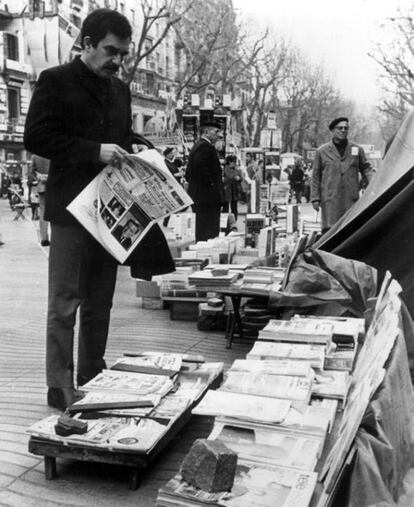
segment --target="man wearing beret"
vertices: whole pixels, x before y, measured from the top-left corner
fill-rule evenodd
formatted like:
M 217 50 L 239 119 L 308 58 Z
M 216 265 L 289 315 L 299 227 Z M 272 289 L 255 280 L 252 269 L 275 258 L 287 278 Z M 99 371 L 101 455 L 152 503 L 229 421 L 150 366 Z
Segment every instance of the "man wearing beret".
M 370 164 L 367 160 L 363 149 L 347 139 L 349 128 L 349 120 L 345 117 L 340 117 L 333 120 L 329 125 L 332 135 L 332 140 L 318 148 L 314 160 L 311 187 L 311 200 L 313 207 L 317 212 L 321 209 L 322 232 L 324 233 L 331 228 L 336 221 L 341 218 L 359 197 L 360 181 L 368 178 L 371 168 Z
M 204 124 L 201 128 L 201 136 L 199 140 L 193 147 L 190 153 L 186 173 L 186 178 L 188 182 L 188 192 L 190 196 L 194 201 L 193 208 L 196 218 L 195 231 L 196 241 L 204 241 L 218 236 L 220 229 L 220 213 L 222 205 L 224 202 L 224 191 L 222 171 L 215 145 L 219 138 L 221 133 L 221 127 L 219 123 L 213 121 Z

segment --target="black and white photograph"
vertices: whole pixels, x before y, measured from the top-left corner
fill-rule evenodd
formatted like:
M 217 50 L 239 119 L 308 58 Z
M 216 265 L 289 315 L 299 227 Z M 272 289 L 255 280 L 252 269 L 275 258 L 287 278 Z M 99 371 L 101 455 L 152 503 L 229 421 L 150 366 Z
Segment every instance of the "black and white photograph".
M 0 0 L 0 507 L 116 506 L 129 507 L 414 507 L 414 227 L 409 224 L 414 212 L 414 0 L 234 0 Z

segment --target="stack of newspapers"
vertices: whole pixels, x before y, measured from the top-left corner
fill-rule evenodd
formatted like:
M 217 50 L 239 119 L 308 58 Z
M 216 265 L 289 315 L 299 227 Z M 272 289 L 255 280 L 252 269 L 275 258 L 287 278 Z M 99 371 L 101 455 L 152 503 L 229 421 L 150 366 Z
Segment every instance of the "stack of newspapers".
M 117 451 L 124 450 L 148 454 L 178 419 L 196 403 L 215 379 L 222 375 L 223 363 L 205 363 L 203 357 L 157 352 L 143 352 L 136 354 L 123 356 L 117 360 L 111 368 L 103 371 L 82 387 L 85 396 L 67 409 L 67 416 L 87 423 L 87 431 L 82 434 L 73 433 L 67 436 L 61 436 L 56 430 L 59 416 L 52 415 L 32 425 L 28 430 L 31 435 L 69 445 L 74 444 Z
M 258 339 L 245 359 L 236 360 L 229 370 L 221 387 L 216 391 L 208 390 L 201 402 L 191 411 L 195 414 L 215 417 L 214 427 L 208 439 L 221 440 L 238 455 L 238 466 L 232 491 L 212 494 L 187 485 L 179 473 L 160 490 L 157 503 L 159 507 L 195 505 L 241 506 L 245 505 L 306 507 L 310 504 L 317 481 L 316 467 L 322 468 L 321 460 L 328 435 L 334 426 L 338 410 L 345 410 L 352 383 L 351 371 L 343 369 L 325 369 L 326 357 L 333 354 L 342 344 L 346 350 L 354 350 L 364 333 L 364 320 L 351 318 L 294 316 L 290 321 L 272 320 L 260 331 Z

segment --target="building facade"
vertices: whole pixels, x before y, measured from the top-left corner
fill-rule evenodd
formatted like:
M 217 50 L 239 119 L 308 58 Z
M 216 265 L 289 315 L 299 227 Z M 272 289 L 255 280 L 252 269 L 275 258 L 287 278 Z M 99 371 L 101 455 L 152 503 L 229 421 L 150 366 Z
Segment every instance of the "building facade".
M 79 36 L 81 24 L 89 12 L 100 7 L 112 8 L 124 14 L 129 20 L 133 28 L 133 36 L 130 55 L 121 77 L 130 85 L 132 101 L 133 130 L 143 134 L 157 145 L 178 144 L 183 140 L 183 136 L 177 136 L 177 126 L 189 131 L 188 123 L 182 121 L 189 106 L 196 112 L 198 125 L 206 118 L 217 117 L 225 124 L 231 143 L 241 144 L 237 134 L 237 125 L 241 120 L 243 90 L 232 90 L 228 93 L 213 87 L 208 88 L 196 98 L 197 94 L 186 88 L 181 95 L 177 93 L 179 81 L 184 74 L 188 63 L 176 30 L 173 26 L 165 30 L 175 13 L 164 16 L 165 0 L 153 0 L 149 2 L 142 0 L 0 0 L 0 164 L 14 169 L 17 164 L 26 173 L 30 158 L 23 145 L 23 131 L 32 89 L 41 71 L 49 67 L 69 61 L 81 50 Z

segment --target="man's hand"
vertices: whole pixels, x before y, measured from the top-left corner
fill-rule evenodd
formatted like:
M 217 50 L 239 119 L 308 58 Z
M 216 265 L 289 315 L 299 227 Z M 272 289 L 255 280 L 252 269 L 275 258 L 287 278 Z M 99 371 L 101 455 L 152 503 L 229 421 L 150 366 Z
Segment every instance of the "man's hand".
M 147 146 L 143 144 L 138 144 L 134 143 L 133 145 L 132 143 L 132 152 L 135 154 L 139 153 L 148 149 L 148 146 Z
M 314 201 L 313 200 L 312 205 L 315 211 L 316 210 L 318 212 L 320 208 L 320 201 Z
M 128 154 L 128 152 L 116 144 L 111 144 L 101 144 L 100 154 L 99 161 L 108 164 L 117 165 L 121 160 L 124 156 Z

